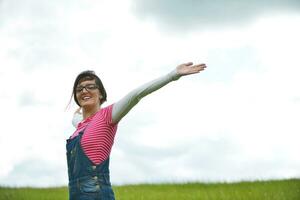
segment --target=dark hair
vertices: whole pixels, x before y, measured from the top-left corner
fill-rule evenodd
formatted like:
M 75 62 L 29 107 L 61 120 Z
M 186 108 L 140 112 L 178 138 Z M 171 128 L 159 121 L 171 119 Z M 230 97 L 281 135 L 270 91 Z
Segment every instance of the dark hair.
M 100 100 L 100 105 L 104 102 L 106 101 L 107 96 L 106 91 L 103 85 L 101 80 L 100 79 L 95 73 L 96 72 L 89 70 L 88 70 L 81 72 L 76 78 L 73 87 L 73 91 L 72 95 L 74 96 L 74 99 L 77 105 L 80 106 L 80 105 L 77 99 L 76 94 L 76 88 L 80 82 L 88 80 L 95 80 L 95 82 L 98 87 L 100 94 L 101 92 L 102 98 Z

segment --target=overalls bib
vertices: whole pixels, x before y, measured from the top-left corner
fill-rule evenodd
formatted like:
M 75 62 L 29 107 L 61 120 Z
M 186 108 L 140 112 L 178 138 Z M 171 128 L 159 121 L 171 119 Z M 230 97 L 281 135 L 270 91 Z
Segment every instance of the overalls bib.
M 81 131 L 77 136 L 72 139 L 68 139 L 66 147 L 67 149 L 67 161 L 68 165 L 69 185 L 69 200 L 115 200 L 113 191 L 111 185 L 109 175 L 109 158 L 98 165 L 94 165 L 85 154 L 80 144 L 81 139 L 84 131 Z

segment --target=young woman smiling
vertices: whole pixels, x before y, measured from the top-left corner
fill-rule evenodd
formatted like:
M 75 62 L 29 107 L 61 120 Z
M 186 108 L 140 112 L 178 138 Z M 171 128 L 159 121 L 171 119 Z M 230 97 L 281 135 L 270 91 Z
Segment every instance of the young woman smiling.
M 67 157 L 69 181 L 69 199 L 72 200 L 78 199 L 83 200 L 114 200 L 114 194 L 110 183 L 109 166 L 109 158 L 114 139 L 117 129 L 118 123 L 142 98 L 164 86 L 172 81 L 178 80 L 182 76 L 198 73 L 206 68 L 206 64 L 198 64 L 194 65 L 191 61 L 178 66 L 170 73 L 145 84 L 132 91 L 120 100 L 106 107 L 101 107 L 102 103 L 106 101 L 107 95 L 103 85 L 98 76 L 92 71 L 85 71 L 79 74 L 75 80 L 73 88 L 73 95 L 75 101 L 82 111 L 82 115 L 78 112 L 75 113 L 73 123 L 76 127 L 76 131 L 73 134 L 67 141 Z

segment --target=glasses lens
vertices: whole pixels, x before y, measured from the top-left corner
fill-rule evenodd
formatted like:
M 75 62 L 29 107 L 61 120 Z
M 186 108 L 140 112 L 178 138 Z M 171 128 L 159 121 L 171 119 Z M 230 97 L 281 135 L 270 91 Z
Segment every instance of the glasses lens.
M 99 87 L 95 84 L 88 84 L 84 86 L 79 86 L 75 88 L 77 89 L 75 89 L 77 93 L 78 93 L 82 91 L 83 91 L 84 88 L 88 91 L 97 89 Z
M 88 90 L 93 90 L 97 89 L 97 86 L 94 84 L 89 84 L 84 87 Z
M 81 87 L 76 87 L 75 91 L 77 92 L 81 92 L 82 91 L 84 87 L 80 86 Z

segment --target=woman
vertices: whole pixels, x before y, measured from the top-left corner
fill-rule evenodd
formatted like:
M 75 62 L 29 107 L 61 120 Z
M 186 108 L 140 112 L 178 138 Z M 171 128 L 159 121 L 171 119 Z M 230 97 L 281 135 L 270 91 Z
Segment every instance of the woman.
M 67 155 L 69 182 L 69 196 L 70 200 L 94 200 L 98 199 L 111 200 L 115 199 L 111 186 L 109 174 L 109 157 L 117 129 L 118 122 L 145 96 L 157 90 L 172 81 L 178 80 L 182 76 L 198 73 L 206 68 L 206 64 L 199 64 L 195 65 L 191 62 L 178 65 L 175 70 L 168 74 L 143 85 L 129 93 L 119 101 L 102 109 L 101 104 L 106 101 L 106 92 L 101 81 L 93 71 L 85 71 L 79 74 L 75 80 L 73 88 L 73 92 L 74 100 L 80 108 L 75 112 L 78 114 L 81 107 L 83 120 L 77 124 L 76 119 L 76 114 L 73 122 L 77 128 L 73 135 L 67 141 Z

